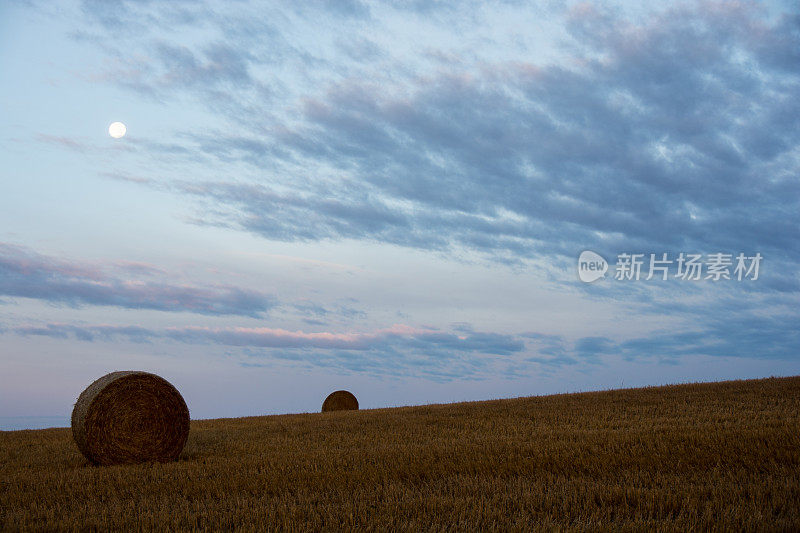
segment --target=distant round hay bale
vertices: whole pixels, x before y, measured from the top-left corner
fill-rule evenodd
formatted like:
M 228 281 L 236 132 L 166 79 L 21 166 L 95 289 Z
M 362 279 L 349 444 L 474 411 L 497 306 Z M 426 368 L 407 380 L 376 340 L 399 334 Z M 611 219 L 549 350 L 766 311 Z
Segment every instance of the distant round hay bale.
M 79 397 L 73 409 L 71 422 L 73 437 L 81 453 L 93 464 L 102 465 L 137 463 L 152 461 L 164 462 L 176 460 L 186 443 L 189 430 L 189 411 L 180 393 L 166 380 L 156 375 L 138 371 L 121 371 L 108 374 L 94 381 Z
M 330 394 L 323 403 L 322 408 L 322 412 L 345 410 L 358 410 L 359 406 L 358 401 L 354 395 L 348 391 L 344 390 L 339 390 Z

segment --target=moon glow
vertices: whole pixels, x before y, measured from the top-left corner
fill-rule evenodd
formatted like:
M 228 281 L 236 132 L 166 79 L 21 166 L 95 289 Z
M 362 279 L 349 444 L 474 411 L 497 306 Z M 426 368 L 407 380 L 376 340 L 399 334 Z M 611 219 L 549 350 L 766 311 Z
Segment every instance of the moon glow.
M 110 136 L 116 139 L 122 138 L 126 133 L 126 126 L 121 122 L 114 122 L 109 126 L 108 131 Z

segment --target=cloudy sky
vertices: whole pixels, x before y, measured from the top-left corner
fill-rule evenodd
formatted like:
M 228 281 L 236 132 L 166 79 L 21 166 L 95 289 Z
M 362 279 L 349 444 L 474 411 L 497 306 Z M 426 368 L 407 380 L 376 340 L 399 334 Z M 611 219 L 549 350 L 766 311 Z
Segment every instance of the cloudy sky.
M 4 2 L 0 7 L 0 422 L 3 429 L 65 424 L 77 395 L 94 379 L 113 370 L 140 369 L 162 374 L 182 391 L 194 418 L 316 411 L 331 390 L 350 388 L 365 407 L 458 401 L 679 382 L 799 374 L 800 366 L 800 13 L 793 2 L 602 3 L 544 2 L 262 3 L 100 1 L 68 2 Z M 591 283 L 580 281 L 577 258 L 588 249 L 608 261 L 606 276 Z M 699 254 L 700 279 L 683 279 L 679 255 Z M 642 254 L 641 278 L 625 270 L 624 254 Z M 107 130 L 113 120 L 127 124 L 127 136 L 113 140 Z M 667 259 L 666 269 L 648 279 L 652 258 Z M 736 270 L 740 253 L 750 271 Z

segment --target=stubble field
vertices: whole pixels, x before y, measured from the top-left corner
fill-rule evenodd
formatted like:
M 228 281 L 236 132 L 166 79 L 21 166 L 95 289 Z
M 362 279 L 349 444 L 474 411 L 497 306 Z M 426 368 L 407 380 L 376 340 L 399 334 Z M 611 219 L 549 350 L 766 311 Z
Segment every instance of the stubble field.
M 90 467 L 75 447 L 69 429 L 0 432 L 0 527 L 7 530 L 134 529 L 181 530 L 233 529 L 248 530 L 418 530 L 649 529 L 800 530 L 800 377 L 585 393 L 458 404 L 341 412 L 193 421 L 187 446 L 176 463 L 105 467 Z

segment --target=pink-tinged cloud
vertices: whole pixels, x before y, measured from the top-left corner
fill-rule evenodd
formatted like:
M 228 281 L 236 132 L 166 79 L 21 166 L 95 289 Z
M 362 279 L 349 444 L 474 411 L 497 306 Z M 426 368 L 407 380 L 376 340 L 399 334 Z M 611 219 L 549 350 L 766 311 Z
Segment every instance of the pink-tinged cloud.
M 20 326 L 12 330 L 19 335 L 35 335 L 91 341 L 96 339 L 107 340 L 123 337 L 136 342 L 148 342 L 156 340 L 171 340 L 194 344 L 216 344 L 228 346 L 260 348 L 305 349 L 388 352 L 395 351 L 431 354 L 439 352 L 463 353 L 467 352 L 506 355 L 524 350 L 524 341 L 512 335 L 468 331 L 448 332 L 425 327 L 414 327 L 402 324 L 366 332 L 308 332 L 269 328 L 228 327 L 222 328 L 195 326 L 150 329 L 133 325 L 125 326 L 101 325 L 78 326 L 60 323 L 51 323 L 43 325 Z
M 38 134 L 37 139 L 42 142 L 59 146 L 80 152 L 85 152 L 89 147 L 85 141 L 63 136 L 58 136 L 46 134 Z
M 351 332 L 345 333 L 289 331 L 284 329 L 235 327 L 231 328 L 188 327 L 178 328 L 167 328 L 164 333 L 168 337 L 188 342 L 204 340 L 225 345 L 280 348 L 290 347 L 356 350 L 368 350 L 384 344 L 391 339 L 432 339 L 440 333 L 433 329 L 417 328 L 400 324 L 396 324 L 388 328 L 362 333 Z

